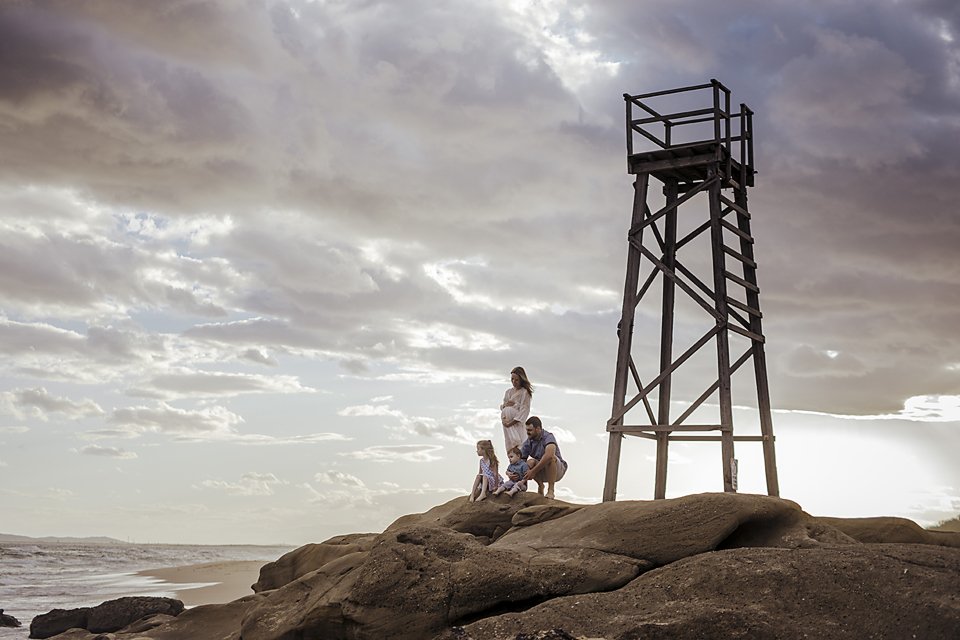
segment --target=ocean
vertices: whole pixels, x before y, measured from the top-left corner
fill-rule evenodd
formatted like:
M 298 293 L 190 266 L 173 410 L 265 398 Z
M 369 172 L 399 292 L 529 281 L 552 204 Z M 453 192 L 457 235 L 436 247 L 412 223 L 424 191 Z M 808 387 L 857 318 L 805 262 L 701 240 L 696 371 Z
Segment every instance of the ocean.
M 0 544 L 0 609 L 18 619 L 24 626 L 17 628 L 0 628 L 0 640 L 27 639 L 29 625 L 33 617 L 56 608 L 66 609 L 97 605 L 106 600 L 133 595 L 174 596 L 174 591 L 185 588 L 182 584 L 173 585 L 150 577 L 136 575 L 137 571 L 224 561 L 261 560 L 265 563 L 275 560 L 293 548 L 288 546 L 198 546 L 188 545 L 69 543 L 32 541 Z

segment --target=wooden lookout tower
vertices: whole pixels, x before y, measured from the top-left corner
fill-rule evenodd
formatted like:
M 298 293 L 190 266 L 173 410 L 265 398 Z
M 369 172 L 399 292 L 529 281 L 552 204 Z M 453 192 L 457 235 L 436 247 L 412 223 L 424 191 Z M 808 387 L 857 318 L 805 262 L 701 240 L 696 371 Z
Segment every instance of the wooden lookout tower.
M 628 174 L 635 175 L 632 217 L 628 233 L 628 254 L 611 417 L 606 426 L 609 438 L 603 501 L 616 500 L 622 441 L 628 435 L 656 441 L 655 499 L 665 498 L 669 442 L 677 441 L 720 442 L 723 490 L 737 490 L 737 464 L 734 454 L 735 441 L 762 442 L 767 494 L 779 496 L 772 421 L 751 224 L 746 188 L 754 186 L 753 112 L 743 103 L 736 112 L 731 110 L 731 92 L 715 79 L 706 84 L 639 95 L 625 95 Z M 733 377 L 752 359 L 760 435 L 734 435 Z M 637 307 L 651 289 L 659 295 L 659 340 L 654 329 L 634 336 L 635 321 L 655 322 L 649 313 L 641 319 Z M 716 359 L 706 352 L 699 357 L 700 367 L 689 372 L 682 366 L 714 342 Z M 678 336 L 677 309 L 684 302 L 684 335 Z M 680 355 L 674 355 L 677 337 L 692 342 Z M 662 200 L 651 189 L 651 177 L 663 184 Z M 694 414 L 710 416 L 699 424 L 685 422 Z M 686 408 L 678 415 L 671 415 L 671 402 Z M 690 332 L 688 319 L 697 320 L 702 328 Z M 672 393 L 689 392 L 689 398 L 672 397 Z

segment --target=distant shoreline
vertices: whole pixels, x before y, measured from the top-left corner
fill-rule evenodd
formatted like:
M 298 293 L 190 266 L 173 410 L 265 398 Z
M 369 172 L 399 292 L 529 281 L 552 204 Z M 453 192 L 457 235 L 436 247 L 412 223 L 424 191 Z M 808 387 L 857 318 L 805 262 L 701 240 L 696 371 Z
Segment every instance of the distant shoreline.
M 223 547 L 274 547 L 278 548 L 287 547 L 291 549 L 301 546 L 301 544 L 279 543 L 229 543 L 225 544 L 217 543 L 165 542 L 155 542 L 127 541 L 104 536 L 83 537 L 57 536 L 34 537 L 0 533 L 0 544 L 17 544 L 21 543 L 32 544 L 40 543 L 47 544 L 80 544 L 103 545 L 154 546 Z

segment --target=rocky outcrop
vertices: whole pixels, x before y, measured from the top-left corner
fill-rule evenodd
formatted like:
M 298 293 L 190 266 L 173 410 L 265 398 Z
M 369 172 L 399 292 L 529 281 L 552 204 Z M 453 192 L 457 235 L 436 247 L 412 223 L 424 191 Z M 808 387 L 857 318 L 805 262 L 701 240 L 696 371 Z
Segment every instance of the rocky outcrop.
M 531 492 L 522 494 L 512 499 L 504 496 L 477 503 L 470 503 L 465 500 L 457 499 L 435 507 L 424 513 L 407 515 L 400 518 L 387 528 L 387 532 L 414 526 L 439 527 L 472 535 L 482 542 L 494 541 L 518 523 L 514 521 L 515 515 L 521 512 L 531 515 L 536 514 L 536 519 L 542 522 L 563 516 L 582 508 L 582 505 L 575 505 L 548 499 Z
M 517 524 L 528 525 L 557 518 L 577 510 L 582 506 L 556 502 L 531 493 L 527 496 L 514 499 L 492 500 L 483 507 L 472 508 L 461 500 L 455 500 L 438 506 L 424 513 L 403 516 L 387 528 L 385 532 L 420 526 L 439 528 L 470 534 L 483 544 L 496 539 Z M 337 559 L 355 553 L 369 551 L 379 534 L 351 534 L 332 538 L 322 543 L 305 545 L 286 554 L 276 561 L 265 565 L 261 568 L 258 582 L 251 586 L 254 592 L 273 590 L 289 583 Z
M 4 609 L 0 609 L 0 627 L 5 627 L 12 628 L 21 626 L 21 623 L 14 617 L 4 613 Z
M 51 637 L 73 628 L 84 629 L 93 633 L 115 632 L 144 617 L 156 614 L 179 615 L 184 609 L 183 602 L 169 598 L 153 597 L 125 597 L 105 602 L 95 607 L 87 607 L 69 610 L 55 609 L 48 613 L 36 616 L 31 623 L 29 637 L 41 639 Z
M 647 638 L 716 638 L 885 637 L 951 638 L 960 624 L 960 549 L 924 544 L 865 544 L 829 521 L 809 515 L 793 502 L 764 496 L 729 494 L 703 494 L 668 500 L 576 505 L 530 496 L 470 503 L 461 497 L 423 513 L 400 518 L 382 533 L 340 537 L 294 551 L 262 570 L 256 594 L 228 604 L 197 607 L 153 628 L 118 631 L 116 640 L 206 638 L 213 640 L 409 639 L 600 638 L 621 640 Z M 93 636 L 73 635 L 69 640 L 93 640 Z
M 860 542 L 869 543 L 910 543 L 946 546 L 960 548 L 960 533 L 945 531 L 930 531 L 922 528 L 914 522 L 905 518 L 887 517 L 859 518 L 840 518 L 820 517 L 821 521 L 834 527 Z
M 308 544 L 287 553 L 277 560 L 261 567 L 258 581 L 250 587 L 257 593 L 278 588 L 295 580 L 321 567 L 330 562 L 346 555 L 368 550 L 377 534 L 352 534 L 350 535 L 338 536 L 319 544 Z

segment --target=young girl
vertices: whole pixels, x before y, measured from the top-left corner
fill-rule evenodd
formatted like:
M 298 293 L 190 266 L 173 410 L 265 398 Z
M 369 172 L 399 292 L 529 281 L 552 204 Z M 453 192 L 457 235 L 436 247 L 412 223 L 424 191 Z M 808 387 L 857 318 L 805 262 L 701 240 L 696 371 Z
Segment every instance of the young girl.
M 477 453 L 480 457 L 479 472 L 473 483 L 468 501 L 483 501 L 487 496 L 488 492 L 494 492 L 500 485 L 502 480 L 498 472 L 498 461 L 491 440 L 482 440 L 477 442 Z

